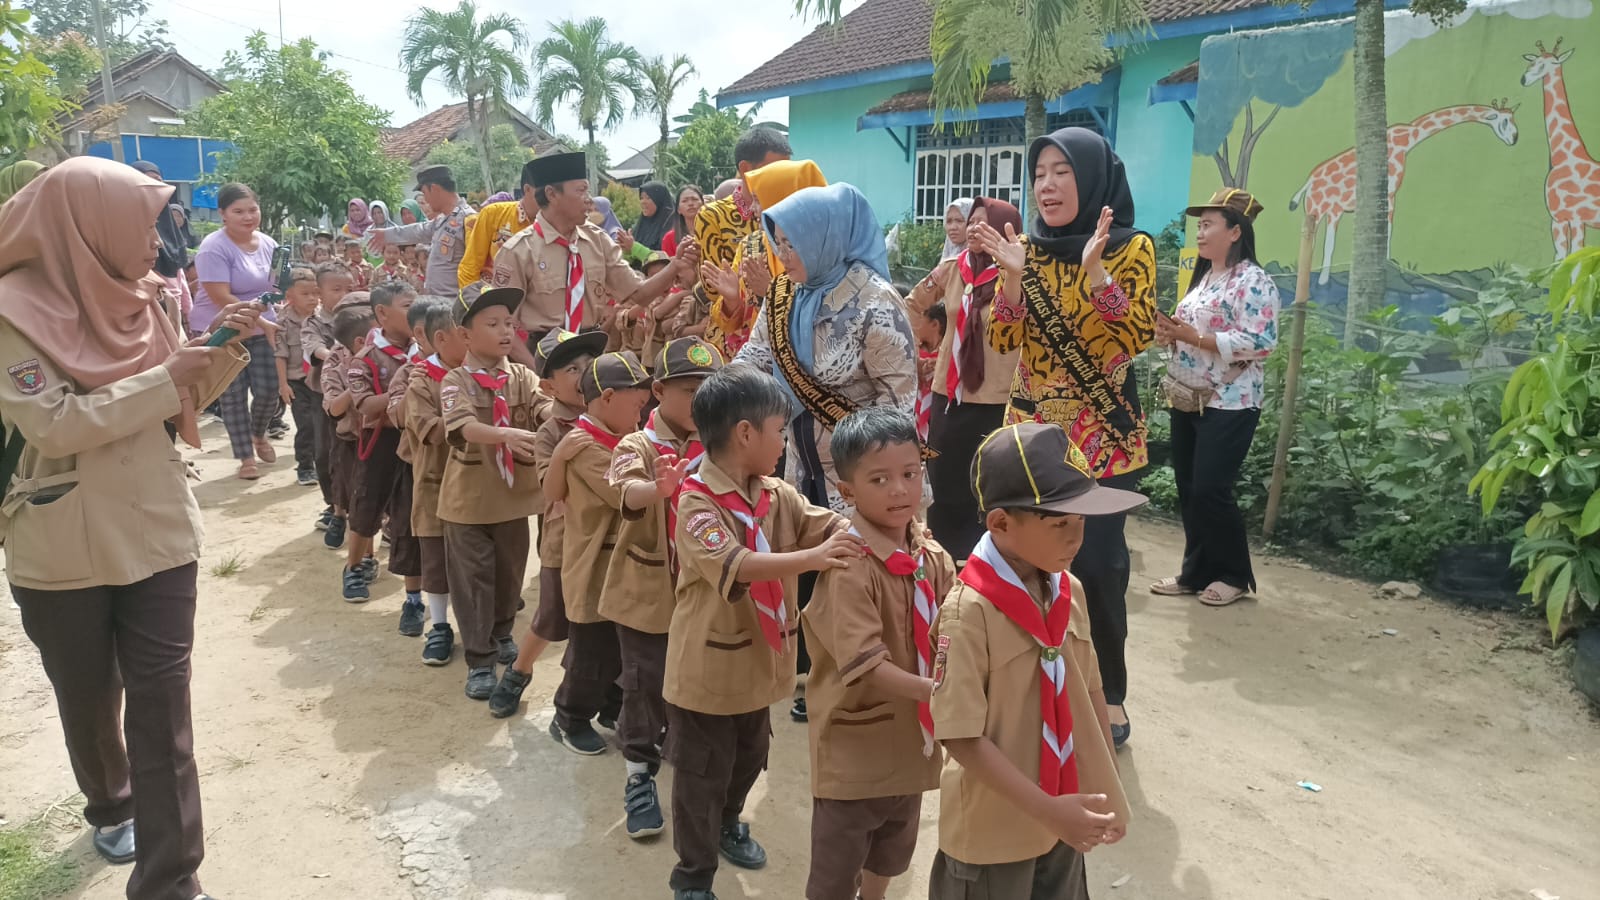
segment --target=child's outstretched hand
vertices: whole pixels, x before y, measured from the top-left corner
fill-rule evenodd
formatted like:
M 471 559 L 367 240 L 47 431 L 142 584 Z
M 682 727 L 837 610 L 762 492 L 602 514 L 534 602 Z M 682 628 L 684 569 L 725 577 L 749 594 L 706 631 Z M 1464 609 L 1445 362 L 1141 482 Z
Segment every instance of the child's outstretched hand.
M 1081 853 L 1086 853 L 1107 841 L 1115 820 L 1107 796 L 1103 794 L 1071 794 L 1052 798 L 1049 826 L 1056 835 Z
M 536 438 L 535 434 L 526 430 L 511 428 L 502 429 L 504 439 L 502 442 L 512 450 L 513 456 L 525 461 L 533 459 Z
M 837 530 L 821 544 L 811 550 L 811 563 L 808 568 L 815 571 L 824 571 L 828 569 L 841 569 L 848 568 L 852 560 L 861 558 L 867 552 L 862 539 L 845 530 Z
M 670 453 L 657 458 L 655 465 L 655 483 L 658 496 L 664 500 L 673 497 L 687 476 L 690 462 Z

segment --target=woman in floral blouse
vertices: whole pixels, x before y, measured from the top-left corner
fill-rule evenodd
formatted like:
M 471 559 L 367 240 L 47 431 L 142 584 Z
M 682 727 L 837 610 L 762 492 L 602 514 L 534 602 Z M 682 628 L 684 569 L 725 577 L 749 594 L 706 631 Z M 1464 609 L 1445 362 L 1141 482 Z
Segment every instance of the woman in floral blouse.
M 1189 208 L 1186 214 L 1198 217 L 1197 238 L 1198 257 L 1190 289 L 1171 317 L 1157 315 L 1156 341 L 1172 350 L 1164 389 L 1171 407 L 1172 457 L 1186 539 L 1180 573 L 1150 586 L 1152 592 L 1165 595 L 1199 595 L 1200 602 L 1214 607 L 1232 604 L 1255 587 L 1243 517 L 1235 501 L 1234 488 L 1259 420 L 1264 384 L 1263 362 L 1276 346 L 1279 297 L 1275 285 L 1256 261 L 1253 220 L 1263 207 L 1249 194 L 1240 190 L 1222 190 L 1207 204 Z

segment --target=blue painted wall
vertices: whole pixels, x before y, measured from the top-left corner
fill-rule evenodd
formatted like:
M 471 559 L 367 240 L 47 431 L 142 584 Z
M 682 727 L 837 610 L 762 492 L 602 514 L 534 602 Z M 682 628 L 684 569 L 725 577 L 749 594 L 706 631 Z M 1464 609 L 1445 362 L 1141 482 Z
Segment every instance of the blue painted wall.
M 857 119 L 869 109 L 893 95 L 916 88 L 927 88 L 928 78 L 881 83 L 823 93 L 797 96 L 790 99 L 789 121 L 791 142 L 797 159 L 814 159 L 830 182 L 844 181 L 853 184 L 865 194 L 884 225 L 899 221 L 912 208 L 914 165 L 884 129 L 857 132 Z M 903 128 L 898 135 L 907 140 Z
M 1125 165 L 1134 196 L 1137 226 L 1154 234 L 1179 215 L 1189 202 L 1193 136 L 1192 121 L 1177 102 L 1148 106 L 1148 90 L 1156 81 L 1198 59 L 1201 37 L 1193 36 L 1148 43 L 1131 51 L 1123 61 L 1123 74 L 1119 92 L 1115 147 Z

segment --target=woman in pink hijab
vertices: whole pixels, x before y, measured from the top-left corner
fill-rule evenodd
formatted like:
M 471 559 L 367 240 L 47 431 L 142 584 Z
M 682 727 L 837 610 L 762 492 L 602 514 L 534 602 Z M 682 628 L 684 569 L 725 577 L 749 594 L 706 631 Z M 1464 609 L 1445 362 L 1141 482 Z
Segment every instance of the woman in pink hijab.
M 352 237 L 359 238 L 363 237 L 368 229 L 373 226 L 373 221 L 367 204 L 362 198 L 352 198 L 347 205 L 347 221 L 342 229 L 343 233 Z
M 113 863 L 134 862 L 126 893 L 133 900 L 206 897 L 195 876 L 203 855 L 203 831 L 190 716 L 189 685 L 201 516 L 166 424 L 195 441 L 194 411 L 212 402 L 249 359 L 236 340 L 216 349 L 182 340 L 161 306 L 162 278 L 152 272 L 163 243 L 155 225 L 173 190 L 121 163 L 78 156 L 40 175 L 0 209 L 0 415 L 15 441 L 25 441 L 13 478 L 1 472 L 0 527 L 12 595 L 54 690 L 65 741 L 97 852 Z M 213 324 L 253 333 L 261 307 L 242 303 L 224 307 Z

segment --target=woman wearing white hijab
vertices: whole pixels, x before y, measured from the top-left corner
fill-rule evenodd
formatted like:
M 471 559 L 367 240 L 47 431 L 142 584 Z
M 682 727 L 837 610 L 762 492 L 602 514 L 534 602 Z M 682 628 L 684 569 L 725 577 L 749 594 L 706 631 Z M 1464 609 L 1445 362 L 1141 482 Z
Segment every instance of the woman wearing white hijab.
M 973 198 L 962 198 L 952 201 L 946 208 L 944 219 L 945 241 L 940 260 L 951 259 L 967 249 L 967 224 L 974 202 Z

